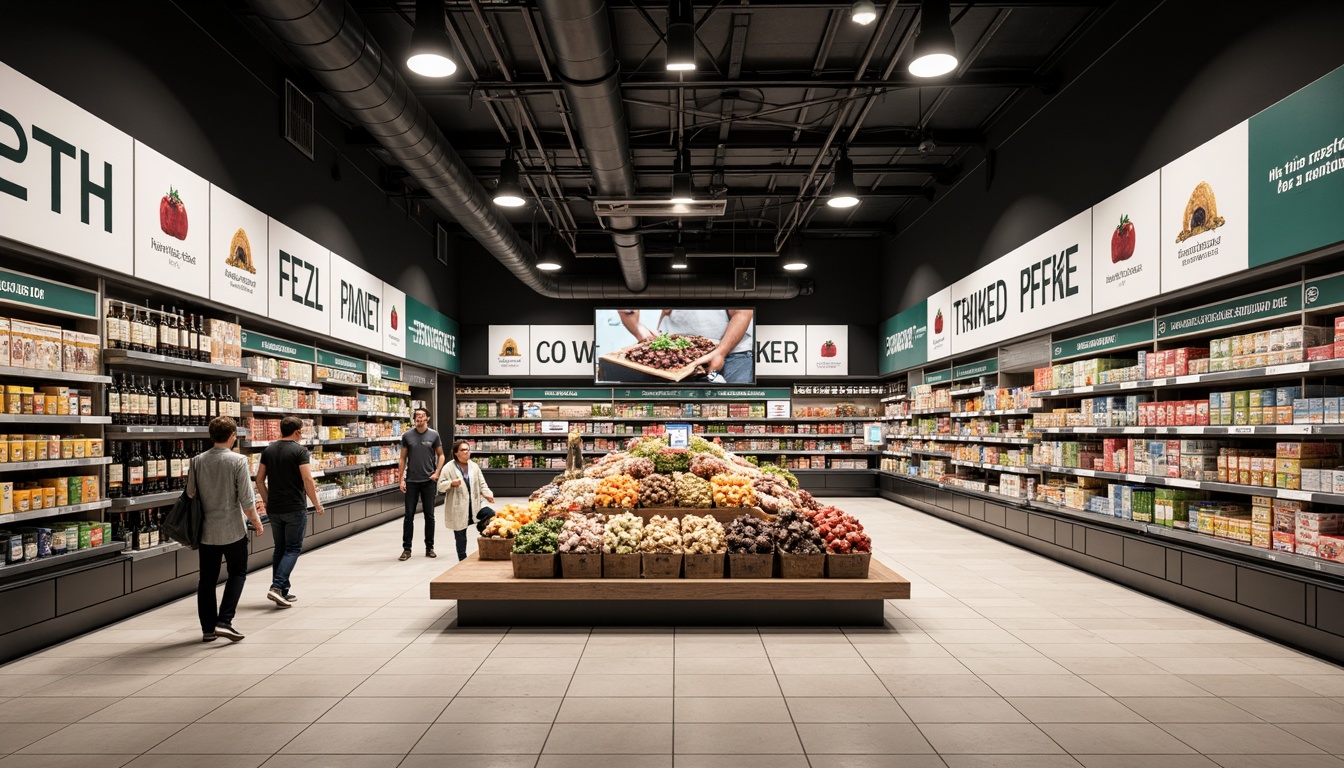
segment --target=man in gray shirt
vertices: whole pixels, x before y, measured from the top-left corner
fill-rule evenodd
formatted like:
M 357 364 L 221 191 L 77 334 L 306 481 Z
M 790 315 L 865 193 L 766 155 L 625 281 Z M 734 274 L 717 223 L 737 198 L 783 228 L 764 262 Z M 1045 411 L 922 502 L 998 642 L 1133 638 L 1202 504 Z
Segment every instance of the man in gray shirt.
M 438 479 L 445 460 L 442 440 L 436 431 L 428 427 L 429 415 L 426 409 L 418 408 L 413 412 L 415 427 L 402 435 L 399 462 L 401 479 L 400 488 L 405 496 L 405 509 L 403 527 L 403 551 L 399 559 L 403 561 L 410 559 L 417 499 L 421 503 L 425 520 L 425 536 L 426 556 L 432 558 L 437 556 L 434 550 L 435 521 L 434 516 Z

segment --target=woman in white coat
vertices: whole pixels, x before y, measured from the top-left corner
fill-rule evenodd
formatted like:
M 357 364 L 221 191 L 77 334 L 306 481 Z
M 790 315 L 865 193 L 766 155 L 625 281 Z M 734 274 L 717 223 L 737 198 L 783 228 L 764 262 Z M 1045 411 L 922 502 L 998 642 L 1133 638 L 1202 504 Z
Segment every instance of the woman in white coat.
M 493 504 L 495 500 L 493 493 L 486 482 L 479 466 L 470 460 L 470 449 L 466 440 L 460 440 L 453 443 L 451 457 L 440 478 L 439 489 L 445 493 L 445 524 L 454 532 L 458 561 L 465 559 L 467 543 L 466 528 L 475 521 L 487 519 L 495 514 L 486 503 Z

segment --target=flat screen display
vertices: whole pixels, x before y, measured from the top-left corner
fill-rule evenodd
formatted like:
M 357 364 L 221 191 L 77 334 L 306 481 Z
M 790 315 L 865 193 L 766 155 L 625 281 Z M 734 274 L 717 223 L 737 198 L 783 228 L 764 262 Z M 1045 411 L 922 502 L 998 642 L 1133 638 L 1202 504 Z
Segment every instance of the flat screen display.
M 753 308 L 695 309 L 599 309 L 595 310 L 596 384 L 746 385 L 755 384 L 754 351 L 755 318 Z

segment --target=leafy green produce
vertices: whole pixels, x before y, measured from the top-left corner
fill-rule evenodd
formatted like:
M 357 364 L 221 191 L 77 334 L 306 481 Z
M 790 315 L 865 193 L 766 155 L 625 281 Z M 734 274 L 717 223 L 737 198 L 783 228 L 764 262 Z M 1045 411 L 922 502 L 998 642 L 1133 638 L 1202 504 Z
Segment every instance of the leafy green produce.
M 689 339 L 681 337 L 675 337 L 667 333 L 662 333 L 649 342 L 649 348 L 655 350 L 677 350 L 684 349 L 692 345 Z
M 544 522 L 530 523 L 522 527 L 516 535 L 512 552 L 520 554 L 552 554 L 557 551 L 558 539 L 557 533 L 565 524 L 565 518 L 556 517 Z

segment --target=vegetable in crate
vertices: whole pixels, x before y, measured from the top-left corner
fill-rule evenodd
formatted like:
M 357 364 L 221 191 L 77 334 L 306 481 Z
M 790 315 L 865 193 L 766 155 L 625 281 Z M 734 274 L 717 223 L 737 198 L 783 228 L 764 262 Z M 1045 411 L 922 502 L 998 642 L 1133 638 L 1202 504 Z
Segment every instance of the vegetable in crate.
M 740 475 L 723 475 L 714 475 L 710 480 L 713 490 L 714 506 L 731 508 L 738 507 L 749 507 L 755 505 L 755 495 L 751 479 Z
M 606 477 L 599 481 L 595 494 L 595 506 L 601 508 L 633 508 L 638 503 L 639 491 L 639 482 L 628 475 L 617 474 Z
M 837 508 L 828 506 L 819 509 L 810 513 L 810 519 L 826 542 L 826 551 L 837 554 L 849 554 L 868 553 L 872 551 L 871 540 L 857 519 Z
M 599 481 L 591 478 L 581 478 L 567 481 L 560 486 L 560 497 L 561 505 L 566 508 L 576 504 L 579 509 L 592 509 L 596 503 L 596 497 Z
M 772 524 L 749 514 L 744 514 L 732 519 L 726 529 L 726 537 L 727 551 L 731 554 L 772 554 L 775 549 L 775 541 Z
M 682 544 L 684 552 L 690 554 L 707 554 L 726 552 L 726 535 L 722 524 L 712 516 L 698 516 L 687 514 L 681 520 Z
M 508 504 L 501 508 L 491 519 L 482 533 L 483 536 L 490 537 L 513 538 L 523 526 L 533 522 L 537 519 L 537 511 L 530 505 Z
M 666 475 L 654 473 L 642 478 L 639 482 L 639 502 L 642 507 L 651 508 L 676 506 L 676 490 L 673 479 Z
M 663 448 L 653 458 L 655 469 L 658 473 L 667 474 L 688 471 L 690 462 L 690 456 L 686 449 L 680 448 Z
M 608 517 L 602 539 L 602 552 L 610 554 L 628 554 L 636 552 L 643 534 L 643 521 L 641 517 L 632 513 L 627 512 Z
M 710 508 L 713 504 L 713 490 L 710 482 L 688 472 L 674 474 L 674 482 L 676 489 L 677 506 L 687 508 Z
M 788 509 L 777 515 L 774 521 L 774 533 L 777 547 L 780 552 L 794 554 L 823 554 L 825 547 L 825 542 L 818 530 L 804 515 L 796 510 Z
M 559 534 L 558 551 L 563 554 L 594 554 L 602 551 L 605 526 L 603 516 L 599 514 L 589 515 L 574 513 L 569 516 Z
M 660 515 L 655 515 L 649 519 L 648 523 L 644 526 L 643 534 L 637 550 L 644 553 L 670 553 L 674 554 L 682 552 L 680 521 L 676 518 L 670 518 Z
M 520 554 L 551 554 L 556 552 L 558 543 L 557 533 L 544 523 L 534 522 L 523 526 L 518 532 L 512 552 Z
M 724 460 L 707 453 L 697 453 L 690 459 L 689 470 L 696 475 L 709 480 L 716 475 L 730 473 L 729 465 Z

